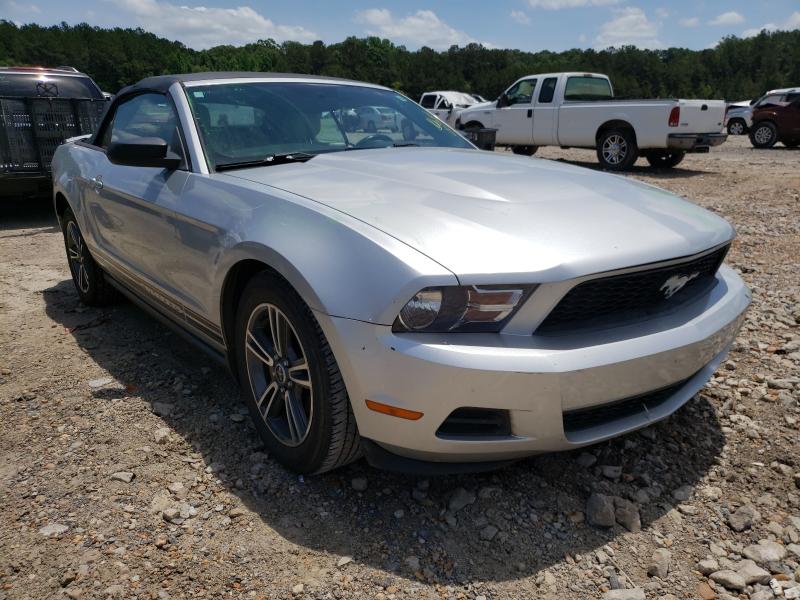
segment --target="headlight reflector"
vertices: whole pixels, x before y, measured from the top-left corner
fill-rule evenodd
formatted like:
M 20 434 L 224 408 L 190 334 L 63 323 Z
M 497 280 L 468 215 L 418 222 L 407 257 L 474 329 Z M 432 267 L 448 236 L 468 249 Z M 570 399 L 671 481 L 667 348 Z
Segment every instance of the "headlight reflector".
M 485 286 L 449 286 L 425 288 L 416 294 L 401 310 L 392 328 L 395 332 L 498 332 L 535 289 L 536 285 L 487 285 Z

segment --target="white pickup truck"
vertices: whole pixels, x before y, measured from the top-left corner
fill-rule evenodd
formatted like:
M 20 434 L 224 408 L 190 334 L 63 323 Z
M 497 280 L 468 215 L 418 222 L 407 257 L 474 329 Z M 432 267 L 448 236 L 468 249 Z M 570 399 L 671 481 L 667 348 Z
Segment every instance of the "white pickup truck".
M 603 168 L 618 171 L 629 169 L 641 155 L 654 167 L 672 167 L 678 164 L 687 152 L 708 152 L 709 148 L 723 143 L 728 135 L 722 132 L 726 104 L 721 100 L 680 100 L 676 99 L 636 100 L 615 99 L 609 77 L 599 74 L 574 72 L 531 75 L 517 80 L 496 101 L 472 106 L 459 112 L 455 125 L 462 129 L 484 127 L 497 129 L 496 145 L 510 147 L 516 154 L 531 155 L 541 146 L 596 148 L 598 160 Z

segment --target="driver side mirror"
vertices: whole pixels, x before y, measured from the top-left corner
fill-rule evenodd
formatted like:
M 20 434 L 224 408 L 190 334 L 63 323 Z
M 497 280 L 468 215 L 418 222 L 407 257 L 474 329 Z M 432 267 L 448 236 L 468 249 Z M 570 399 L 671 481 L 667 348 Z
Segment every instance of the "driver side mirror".
M 497 102 L 497 108 L 502 108 L 510 105 L 510 102 L 508 97 L 505 92 L 498 97 Z
M 170 152 L 167 142 L 160 138 L 139 138 L 131 141 L 111 143 L 107 148 L 106 155 L 111 163 L 124 166 L 151 167 L 172 170 L 177 169 L 181 163 L 181 159 L 177 154 Z

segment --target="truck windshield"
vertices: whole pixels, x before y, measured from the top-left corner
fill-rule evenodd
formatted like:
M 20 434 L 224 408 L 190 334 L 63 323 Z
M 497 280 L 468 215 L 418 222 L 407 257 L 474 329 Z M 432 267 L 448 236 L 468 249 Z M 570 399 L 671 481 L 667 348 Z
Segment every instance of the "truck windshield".
M 613 98 L 610 82 L 606 78 L 581 76 L 574 76 L 568 78 L 565 88 L 564 96 L 565 100 L 579 101 L 596 100 L 607 100 Z
M 188 86 L 186 92 L 208 158 L 215 167 L 256 164 L 266 157 L 290 154 L 314 155 L 339 151 L 406 146 L 426 146 L 456 148 L 473 148 L 466 140 L 416 103 L 396 92 L 364 86 L 333 83 L 271 82 L 236 82 Z
M 0 96 L 7 97 L 46 97 L 103 99 L 102 93 L 95 83 L 87 76 L 61 75 L 49 73 L 26 73 L 0 72 Z

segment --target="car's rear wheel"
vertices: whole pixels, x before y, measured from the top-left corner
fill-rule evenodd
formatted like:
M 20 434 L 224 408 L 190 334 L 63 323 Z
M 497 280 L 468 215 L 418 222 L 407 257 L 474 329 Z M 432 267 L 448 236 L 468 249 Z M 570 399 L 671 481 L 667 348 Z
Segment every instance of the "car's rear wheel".
M 677 166 L 684 159 L 686 152 L 680 151 L 652 150 L 647 153 L 645 157 L 650 165 L 655 168 L 671 168 Z
M 74 285 L 82 303 L 91 306 L 103 306 L 111 303 L 118 299 L 118 292 L 108 283 L 102 270 L 90 254 L 75 217 L 71 210 L 67 209 L 64 213 L 61 220 L 67 258 Z
M 605 169 L 616 171 L 624 171 L 630 169 L 637 160 L 639 152 L 633 132 L 627 129 L 611 129 L 600 133 L 598 137 L 596 151 L 599 163 Z
M 307 474 L 324 472 L 351 462 L 361 456 L 360 440 L 344 382 L 330 347 L 313 314 L 284 280 L 263 272 L 252 279 L 241 296 L 236 317 L 235 347 L 239 377 L 246 400 L 257 429 L 271 453 L 283 464 L 297 472 Z
M 514 154 L 526 156 L 532 156 L 538 151 L 538 146 L 530 145 L 524 146 L 513 146 L 512 151 Z
M 742 135 L 747 133 L 747 127 L 745 121 L 741 119 L 735 118 L 730 120 L 727 126 L 727 130 L 730 135 Z
M 777 129 L 774 123 L 768 121 L 764 121 L 753 126 L 750 131 L 750 140 L 753 146 L 760 149 L 765 149 L 773 147 L 777 141 Z

